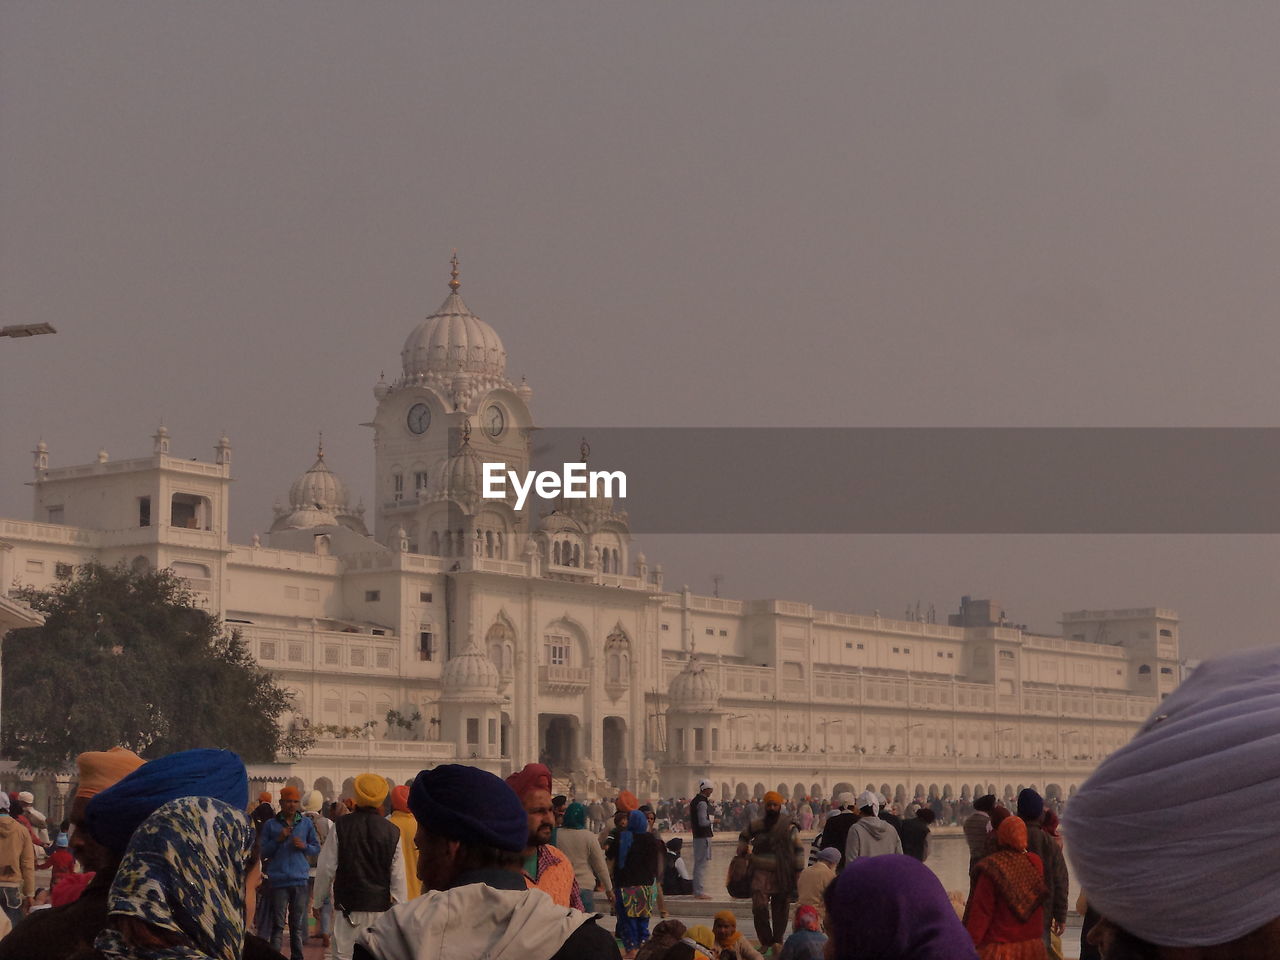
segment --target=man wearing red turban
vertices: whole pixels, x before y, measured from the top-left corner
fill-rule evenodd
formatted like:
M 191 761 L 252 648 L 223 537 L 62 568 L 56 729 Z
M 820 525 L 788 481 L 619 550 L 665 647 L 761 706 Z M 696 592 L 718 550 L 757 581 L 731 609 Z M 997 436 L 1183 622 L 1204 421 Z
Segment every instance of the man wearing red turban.
M 543 890 L 560 906 L 583 910 L 584 906 L 573 866 L 570 860 L 550 842 L 555 820 L 552 804 L 552 781 L 550 771 L 545 765 L 532 763 L 507 778 L 506 782 L 520 799 L 527 815 L 529 833 L 525 856 L 525 875 L 527 886 Z

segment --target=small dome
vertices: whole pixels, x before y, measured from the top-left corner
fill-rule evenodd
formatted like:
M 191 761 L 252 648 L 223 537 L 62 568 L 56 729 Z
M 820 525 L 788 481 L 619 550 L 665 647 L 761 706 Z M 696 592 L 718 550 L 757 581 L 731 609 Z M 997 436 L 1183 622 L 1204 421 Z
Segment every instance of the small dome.
M 323 444 L 318 447 L 316 462 L 290 486 L 288 507 L 276 506 L 276 518 L 271 527 L 272 532 L 289 529 L 302 529 L 338 525 L 344 526 L 362 535 L 367 535 L 361 516 L 363 511 L 350 509 L 350 495 L 346 484 L 330 470 L 325 461 Z
M 276 519 L 271 528 L 272 532 L 293 529 L 306 529 L 316 527 L 334 526 L 339 524 L 339 520 L 334 513 L 314 506 L 301 506 Z
M 443 689 L 450 694 L 467 693 L 481 693 L 489 695 L 496 694 L 500 681 L 499 671 L 490 658 L 472 640 L 462 652 L 447 662 L 443 672 Z
M 440 469 L 434 494 L 436 499 L 451 499 L 463 504 L 478 504 L 483 488 L 483 464 L 480 458 L 471 447 L 468 439 L 464 439 L 458 450 L 447 459 Z
M 403 372 L 406 380 L 435 373 L 453 377 L 459 372 L 498 377 L 505 376 L 506 352 L 496 331 L 473 314 L 454 289 L 435 313 L 429 316 L 409 334 L 402 351 Z
M 704 665 L 692 658 L 672 681 L 668 692 L 672 708 L 687 711 L 716 709 L 719 695 L 717 684 Z
M 538 530 L 550 534 L 568 533 L 581 536 L 585 533 L 579 521 L 569 514 L 556 509 L 540 519 Z
M 328 467 L 324 460 L 323 446 L 318 450 L 318 458 L 311 468 L 291 484 L 289 497 L 290 505 L 296 509 L 312 508 L 317 510 L 335 513 L 345 512 L 350 498 L 346 485 Z

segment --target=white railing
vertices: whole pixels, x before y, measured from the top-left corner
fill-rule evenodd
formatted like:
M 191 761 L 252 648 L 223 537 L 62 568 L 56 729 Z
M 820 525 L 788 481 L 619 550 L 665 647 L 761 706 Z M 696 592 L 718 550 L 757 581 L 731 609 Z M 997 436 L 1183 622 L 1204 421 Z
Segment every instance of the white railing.
M 456 755 L 456 744 L 439 741 L 405 741 L 383 740 L 358 737 L 349 739 L 318 738 L 306 755 L 307 759 L 343 758 L 356 757 L 422 759 L 453 759 Z
M 44 542 L 88 546 L 96 545 L 95 531 L 65 525 L 9 520 L 0 520 L 0 535 Z
M 558 665 L 541 665 L 539 669 L 539 678 L 542 683 L 557 685 L 587 685 L 591 679 L 591 669 L 587 668 Z

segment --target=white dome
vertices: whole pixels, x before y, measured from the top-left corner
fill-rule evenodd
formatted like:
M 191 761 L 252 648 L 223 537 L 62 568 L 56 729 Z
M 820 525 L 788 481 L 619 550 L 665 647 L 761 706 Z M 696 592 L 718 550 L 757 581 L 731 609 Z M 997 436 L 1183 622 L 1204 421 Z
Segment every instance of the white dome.
M 499 671 L 492 661 L 477 645 L 473 639 L 461 653 L 448 661 L 443 672 L 443 689 L 450 694 L 467 693 L 482 693 L 488 695 L 496 694 L 500 681 Z
M 332 512 L 311 506 L 297 507 L 287 514 L 277 519 L 272 526 L 272 531 L 318 527 L 335 526 L 339 524 L 339 520 Z
M 472 506 L 478 505 L 483 489 L 483 465 L 480 458 L 471 447 L 469 440 L 465 439 L 459 449 L 446 460 L 440 469 L 434 494 L 434 499 L 451 499 L 462 504 Z
M 489 325 L 472 314 L 455 289 L 436 312 L 428 317 L 408 335 L 402 351 L 403 372 L 406 380 L 433 374 L 453 375 L 460 371 L 484 376 L 505 377 L 505 350 L 497 333 Z
M 331 471 L 325 462 L 323 444 L 318 449 L 316 462 L 290 486 L 288 508 L 277 505 L 275 509 L 276 518 L 271 527 L 272 532 L 290 529 L 303 529 L 339 525 L 344 526 L 362 535 L 368 535 L 363 520 L 364 506 L 352 509 L 350 505 L 350 493 L 345 483 Z
M 717 684 L 704 665 L 695 660 L 690 660 L 683 669 L 672 681 L 668 691 L 672 709 L 686 710 L 713 710 L 717 708 L 719 695 Z
M 346 512 L 349 500 L 349 493 L 346 486 L 328 467 L 324 460 L 323 446 L 318 450 L 318 458 L 311 468 L 291 484 L 289 497 L 290 505 L 295 509 L 312 509 L 335 513 Z

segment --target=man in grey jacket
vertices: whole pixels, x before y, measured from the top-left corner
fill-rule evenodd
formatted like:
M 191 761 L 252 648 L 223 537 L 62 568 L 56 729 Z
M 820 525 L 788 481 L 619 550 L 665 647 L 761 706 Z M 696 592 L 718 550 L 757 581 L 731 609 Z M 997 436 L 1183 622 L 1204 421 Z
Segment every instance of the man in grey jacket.
M 713 791 L 713 785 L 710 780 L 704 779 L 699 781 L 698 792 L 690 803 L 689 807 L 693 840 L 694 864 L 692 882 L 695 899 L 704 900 L 713 899 L 706 891 L 705 875 L 712 857 L 711 840 L 714 834 L 709 799 Z
M 856 859 L 886 854 L 899 854 L 903 853 L 900 837 L 892 824 L 877 817 L 878 805 L 875 795 L 865 790 L 857 799 L 861 818 L 850 827 L 846 842 L 845 855 L 846 865 Z

